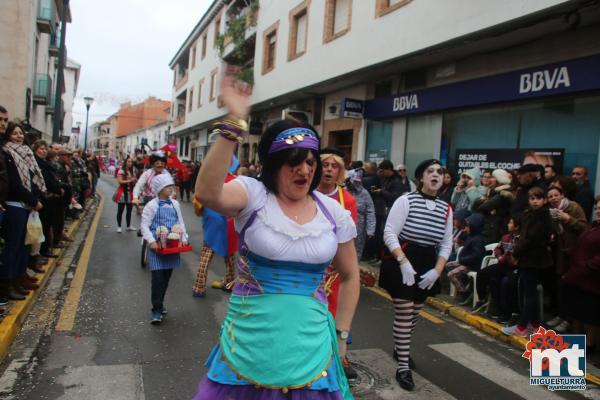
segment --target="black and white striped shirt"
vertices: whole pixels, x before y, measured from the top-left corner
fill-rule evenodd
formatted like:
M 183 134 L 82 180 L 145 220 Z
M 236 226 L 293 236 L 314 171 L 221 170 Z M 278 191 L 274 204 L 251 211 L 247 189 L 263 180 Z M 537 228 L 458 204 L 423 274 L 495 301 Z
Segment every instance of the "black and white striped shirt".
M 439 255 L 448 259 L 452 246 L 452 210 L 447 203 L 439 199 L 429 199 L 424 197 L 418 192 L 412 192 L 397 199 L 390 210 L 386 223 L 384 233 L 384 240 L 390 251 L 400 247 L 400 241 L 411 241 L 426 246 L 439 246 Z

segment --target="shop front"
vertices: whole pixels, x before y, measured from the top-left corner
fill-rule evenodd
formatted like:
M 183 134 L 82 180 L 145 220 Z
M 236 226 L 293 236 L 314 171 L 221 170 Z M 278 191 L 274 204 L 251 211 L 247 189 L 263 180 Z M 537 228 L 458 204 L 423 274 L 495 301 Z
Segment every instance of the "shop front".
M 600 187 L 599 165 L 600 141 L 600 54 L 572 60 L 471 80 L 366 101 L 364 118 L 368 120 L 365 159 L 369 159 L 379 149 L 389 149 L 388 154 L 398 153 L 398 144 L 404 139 L 400 161 L 404 161 L 411 170 L 422 158 L 439 157 L 453 172 L 458 170 L 457 154 L 468 149 L 532 149 L 549 148 L 564 150 L 563 173 L 569 174 L 574 165 L 585 165 L 589 169 L 591 185 L 596 187 L 596 193 Z

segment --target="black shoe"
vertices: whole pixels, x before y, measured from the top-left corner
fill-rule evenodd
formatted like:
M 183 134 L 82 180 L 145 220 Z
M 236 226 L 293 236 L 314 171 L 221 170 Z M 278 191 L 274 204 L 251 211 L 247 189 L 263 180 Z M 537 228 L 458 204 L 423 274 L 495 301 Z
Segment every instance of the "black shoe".
M 58 258 L 59 256 L 52 253 L 52 252 L 48 252 L 44 254 L 42 254 L 43 257 L 50 258 Z
M 477 312 L 484 308 L 488 304 L 487 301 L 483 300 L 479 300 L 475 305 L 473 308 L 473 312 Z
M 140 228 L 139 230 L 138 228 L 137 233 L 137 237 L 143 237 L 143 235 Z
M 412 370 L 416 370 L 416 365 L 414 362 L 414 361 L 410 355 L 409 358 L 408 364 L 410 369 Z M 393 353 L 393 357 L 395 361 L 398 361 L 398 356 L 396 351 L 394 348 Z
M 9 299 L 3 296 L 0 296 L 0 306 L 4 306 L 8 304 L 9 303 Z
M 404 389 L 408 391 L 412 391 L 413 390 L 415 385 L 413 380 L 411 371 L 410 370 L 406 370 L 402 371 L 398 370 L 396 373 L 396 379 L 400 386 Z
M 346 366 L 342 369 L 344 369 L 344 372 L 348 380 L 354 380 L 358 378 L 358 374 L 357 373 L 352 367 L 353 366 L 348 365 L 346 368 Z
M 458 304 L 461 306 L 467 306 L 471 304 L 472 304 L 473 299 L 473 295 L 471 293 L 466 299 Z

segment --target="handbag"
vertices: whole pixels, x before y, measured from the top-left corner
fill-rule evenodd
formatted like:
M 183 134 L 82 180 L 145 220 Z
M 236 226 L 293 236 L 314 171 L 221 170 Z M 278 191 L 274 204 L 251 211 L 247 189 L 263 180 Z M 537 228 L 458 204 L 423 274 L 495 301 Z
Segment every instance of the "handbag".
M 37 211 L 31 211 L 28 218 L 26 230 L 25 245 L 42 244 L 45 240 L 41 220 Z

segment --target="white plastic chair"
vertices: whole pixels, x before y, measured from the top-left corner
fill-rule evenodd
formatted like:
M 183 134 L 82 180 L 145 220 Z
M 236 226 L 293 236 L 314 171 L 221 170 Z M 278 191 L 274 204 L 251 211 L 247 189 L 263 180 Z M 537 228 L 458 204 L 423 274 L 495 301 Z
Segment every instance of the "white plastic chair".
M 476 280 L 477 276 L 477 272 L 473 271 L 469 271 L 467 274 L 468 277 L 473 280 L 473 308 L 479 300 L 477 291 Z M 487 255 L 483 258 L 480 270 L 485 268 L 498 262 L 492 253 L 491 255 Z M 491 252 L 493 253 L 494 249 L 497 247 L 498 243 L 492 243 L 494 244 L 489 244 L 485 246 L 486 253 Z

